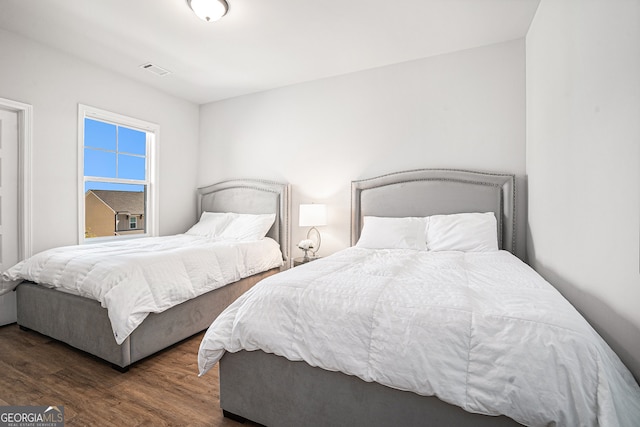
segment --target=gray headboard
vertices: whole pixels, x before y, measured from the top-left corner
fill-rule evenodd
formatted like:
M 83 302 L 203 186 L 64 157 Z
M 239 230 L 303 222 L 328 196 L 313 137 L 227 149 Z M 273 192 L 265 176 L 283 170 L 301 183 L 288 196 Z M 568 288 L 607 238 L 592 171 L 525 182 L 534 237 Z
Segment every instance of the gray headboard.
M 214 212 L 228 212 L 256 214 L 276 213 L 276 219 L 267 236 L 277 241 L 280 245 L 284 260 L 287 266 L 290 255 L 290 239 L 289 235 L 290 229 L 290 188 L 289 184 L 261 180 L 243 179 L 237 179 L 218 183 L 198 189 L 197 207 L 199 216 L 203 211 Z
M 488 173 L 460 170 L 438 169 L 420 169 L 389 174 L 369 179 L 352 182 L 352 199 L 351 244 L 355 244 L 360 236 L 364 216 L 398 217 L 475 212 L 494 212 L 498 222 L 498 240 L 500 248 L 510 251 L 523 259 L 524 254 L 518 253 L 516 240 L 519 234 L 516 211 L 516 183 L 515 176 L 510 174 Z

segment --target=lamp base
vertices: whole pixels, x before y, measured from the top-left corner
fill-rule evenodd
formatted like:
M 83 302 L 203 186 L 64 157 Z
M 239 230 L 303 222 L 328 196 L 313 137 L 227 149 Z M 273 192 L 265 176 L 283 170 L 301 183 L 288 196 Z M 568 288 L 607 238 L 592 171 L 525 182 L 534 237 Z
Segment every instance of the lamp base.
M 315 227 L 311 227 L 307 233 L 307 239 L 312 240 L 316 243 L 313 247 L 314 249 L 312 250 L 308 250 L 312 253 L 312 257 L 316 258 L 316 253 L 317 253 L 320 247 L 321 243 L 321 236 L 319 230 Z M 310 236 L 315 233 L 315 239 L 314 239 Z M 305 258 L 307 257 L 306 252 L 305 250 Z

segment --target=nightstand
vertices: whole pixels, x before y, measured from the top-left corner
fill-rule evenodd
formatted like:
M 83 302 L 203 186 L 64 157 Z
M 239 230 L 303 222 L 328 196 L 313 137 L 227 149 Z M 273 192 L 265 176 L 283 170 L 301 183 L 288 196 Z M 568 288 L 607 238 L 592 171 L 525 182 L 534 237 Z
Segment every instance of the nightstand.
M 304 257 L 298 257 L 293 259 L 293 267 L 299 266 L 299 265 L 307 263 L 321 258 L 322 257 L 309 257 L 308 261 L 304 261 Z

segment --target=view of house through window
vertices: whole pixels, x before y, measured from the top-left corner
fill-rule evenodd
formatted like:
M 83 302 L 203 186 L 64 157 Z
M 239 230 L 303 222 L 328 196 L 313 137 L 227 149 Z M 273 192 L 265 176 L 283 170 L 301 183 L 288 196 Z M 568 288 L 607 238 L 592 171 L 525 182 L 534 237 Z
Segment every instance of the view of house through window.
M 147 222 L 149 206 L 149 195 L 150 175 L 149 171 L 150 143 L 153 139 L 153 133 L 114 122 L 84 116 L 82 141 L 84 201 L 84 239 L 141 234 L 148 233 Z

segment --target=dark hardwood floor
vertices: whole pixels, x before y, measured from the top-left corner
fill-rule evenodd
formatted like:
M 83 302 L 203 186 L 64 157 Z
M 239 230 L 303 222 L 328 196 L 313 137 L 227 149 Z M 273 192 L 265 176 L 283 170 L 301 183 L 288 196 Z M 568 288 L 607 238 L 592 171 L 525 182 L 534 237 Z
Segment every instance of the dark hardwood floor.
M 241 427 L 239 423 L 223 417 L 219 404 L 218 375 L 217 366 L 203 377 L 197 377 L 197 353 L 203 332 L 153 356 L 135 364 L 125 373 L 118 372 L 107 363 L 35 332 L 20 330 L 16 324 L 0 327 L 0 405 L 42 406 L 64 405 L 65 426 L 210 426 Z M 245 427 L 254 425 L 246 422 Z

